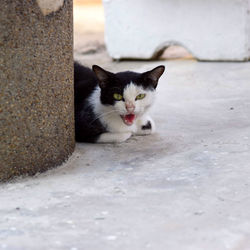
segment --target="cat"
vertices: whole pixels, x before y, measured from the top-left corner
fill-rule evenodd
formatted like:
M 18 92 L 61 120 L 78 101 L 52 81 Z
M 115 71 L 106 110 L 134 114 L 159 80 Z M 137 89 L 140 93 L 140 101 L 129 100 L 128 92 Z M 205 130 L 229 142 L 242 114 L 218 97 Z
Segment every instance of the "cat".
M 116 73 L 112 73 L 103 69 L 99 66 L 93 65 L 92 69 L 83 66 L 76 61 L 74 64 L 74 80 L 75 102 L 75 137 L 77 142 L 106 143 L 118 143 L 126 141 L 133 135 L 145 135 L 153 133 L 155 129 L 155 125 L 153 120 L 147 114 L 148 109 L 152 106 L 155 98 L 155 92 L 160 76 L 164 73 L 165 67 L 161 65 L 149 71 L 142 73 L 138 73 L 129 71 Z

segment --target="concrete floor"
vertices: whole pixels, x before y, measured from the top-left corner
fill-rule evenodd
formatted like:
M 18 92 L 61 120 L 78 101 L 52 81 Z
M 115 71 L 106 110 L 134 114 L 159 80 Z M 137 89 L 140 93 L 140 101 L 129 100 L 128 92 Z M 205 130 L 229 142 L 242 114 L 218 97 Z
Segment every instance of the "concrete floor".
M 17 250 L 42 250 L 46 249 L 73 250 L 143 250 L 147 249 L 158 250 L 250 250 L 250 69 L 250 63 L 204 63 L 189 59 L 152 62 L 113 62 L 107 55 L 103 42 L 103 17 L 92 13 L 101 13 L 101 6 L 81 6 L 75 10 L 75 58 L 87 65 L 98 64 L 109 70 L 118 71 L 131 69 L 141 71 L 149 69 L 160 64 L 166 64 L 166 72 L 159 84 L 157 101 L 151 112 L 158 128 L 155 135 L 140 137 L 134 137 L 122 144 L 112 145 L 77 144 L 75 153 L 63 166 L 32 178 L 20 179 L 13 183 L 0 184 L 0 249 Z M 170 53 L 166 50 L 165 59 L 178 57 L 178 49 Z M 181 51 L 182 57 L 190 58 Z M 89 28 L 84 24 L 91 24 Z
M 68 162 L 58 168 L 32 178 L 21 179 L 11 183 L 0 185 L 0 249 L 71 249 L 110 250 L 117 249 L 142 250 L 146 249 L 159 250 L 221 250 L 225 249 L 238 250 L 250 250 L 250 79 L 250 63 L 206 63 L 193 60 L 172 60 L 156 62 L 114 62 L 106 65 L 119 70 L 130 68 L 142 71 L 162 63 L 166 64 L 166 73 L 159 83 L 157 102 L 151 112 L 158 128 L 157 133 L 150 136 L 134 137 L 122 144 L 110 145 L 77 144 L 75 152 Z

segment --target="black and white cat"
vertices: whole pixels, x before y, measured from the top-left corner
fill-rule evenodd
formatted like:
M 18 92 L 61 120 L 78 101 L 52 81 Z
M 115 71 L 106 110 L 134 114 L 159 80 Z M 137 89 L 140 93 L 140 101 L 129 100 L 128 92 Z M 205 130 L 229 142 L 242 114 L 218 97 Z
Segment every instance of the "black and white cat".
M 155 128 L 154 122 L 147 114 L 148 109 L 152 106 L 155 98 L 155 91 L 160 77 L 165 70 L 165 66 L 159 66 L 151 70 L 144 73 L 138 73 L 129 71 L 117 73 L 112 73 L 107 71 L 96 65 L 93 66 L 92 70 L 83 66 L 78 63 L 74 63 L 74 80 L 75 102 L 75 123 L 76 141 L 81 142 L 114 143 L 124 142 L 133 135 L 144 135 L 153 133 Z

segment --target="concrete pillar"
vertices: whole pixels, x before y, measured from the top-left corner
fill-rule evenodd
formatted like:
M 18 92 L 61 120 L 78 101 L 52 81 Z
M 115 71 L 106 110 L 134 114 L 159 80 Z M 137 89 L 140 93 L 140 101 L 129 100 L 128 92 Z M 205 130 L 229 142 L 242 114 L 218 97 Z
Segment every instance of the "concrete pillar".
M 73 73 L 72 0 L 1 0 L 0 5 L 0 111 L 0 181 L 6 181 L 13 177 L 26 174 L 32 175 L 58 165 L 67 159 L 74 149 L 74 142 L 73 79 Z

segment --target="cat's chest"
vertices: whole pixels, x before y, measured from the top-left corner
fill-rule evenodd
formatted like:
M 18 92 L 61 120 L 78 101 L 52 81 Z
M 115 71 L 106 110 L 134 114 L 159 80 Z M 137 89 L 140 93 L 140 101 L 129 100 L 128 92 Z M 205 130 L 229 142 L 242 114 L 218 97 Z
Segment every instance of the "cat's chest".
M 111 132 L 116 133 L 131 132 L 135 132 L 136 130 L 136 125 L 134 124 L 130 126 L 127 126 L 122 120 L 120 116 L 116 115 L 110 115 L 112 116 L 104 117 L 100 118 L 100 121 L 106 126 L 108 131 Z

